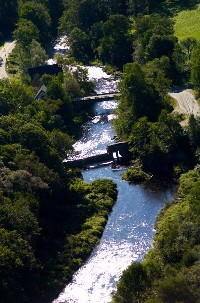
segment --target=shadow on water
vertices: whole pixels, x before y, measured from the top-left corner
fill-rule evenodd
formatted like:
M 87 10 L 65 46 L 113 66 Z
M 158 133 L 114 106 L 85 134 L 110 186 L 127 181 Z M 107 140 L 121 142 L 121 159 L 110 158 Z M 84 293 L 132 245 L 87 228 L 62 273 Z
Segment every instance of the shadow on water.
M 141 186 L 146 189 L 152 192 L 162 191 L 167 189 L 168 188 L 174 188 L 174 192 L 176 192 L 177 186 L 178 186 L 177 181 L 170 178 L 164 178 L 154 176 L 154 177 L 151 178 L 145 181 Z

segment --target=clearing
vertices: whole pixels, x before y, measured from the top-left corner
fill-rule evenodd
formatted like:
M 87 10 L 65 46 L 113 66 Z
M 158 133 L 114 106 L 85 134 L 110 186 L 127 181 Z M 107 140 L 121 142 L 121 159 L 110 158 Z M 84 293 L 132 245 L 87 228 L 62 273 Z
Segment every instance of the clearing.
M 189 37 L 193 37 L 200 41 L 200 5 L 197 5 L 197 8 L 192 10 L 185 10 L 180 12 L 177 16 L 173 18 L 175 22 L 174 31 L 175 29 L 175 36 L 178 37 L 179 40 L 182 40 Z

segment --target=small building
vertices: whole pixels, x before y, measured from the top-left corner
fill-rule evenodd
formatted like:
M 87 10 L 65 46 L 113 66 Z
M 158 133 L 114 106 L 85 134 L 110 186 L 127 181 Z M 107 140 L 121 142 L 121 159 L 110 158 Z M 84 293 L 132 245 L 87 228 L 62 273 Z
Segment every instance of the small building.
M 47 89 L 47 87 L 43 84 L 39 90 L 38 91 L 36 95 L 35 96 L 35 100 L 39 100 L 43 98 L 45 96 Z
M 120 142 L 112 143 L 107 145 L 107 151 L 108 155 L 109 155 L 115 159 L 120 160 L 123 158 L 124 159 L 128 159 L 130 155 L 129 150 L 128 142 L 126 141 L 122 142 Z
M 58 64 L 55 64 L 51 65 L 47 65 L 39 66 L 31 68 L 28 69 L 28 73 L 30 76 L 32 80 L 36 74 L 37 76 L 37 74 L 41 76 L 45 74 L 53 75 L 57 75 L 58 73 L 63 72 L 62 67 L 58 66 Z

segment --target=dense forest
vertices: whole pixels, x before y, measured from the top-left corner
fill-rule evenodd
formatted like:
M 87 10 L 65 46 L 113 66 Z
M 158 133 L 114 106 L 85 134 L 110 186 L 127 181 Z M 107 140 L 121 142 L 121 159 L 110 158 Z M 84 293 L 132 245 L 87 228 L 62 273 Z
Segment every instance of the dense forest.
M 117 190 L 115 184 L 108 180 L 97 180 L 90 184 L 83 182 L 80 171 L 64 168 L 63 159 L 72 152 L 72 144 L 80 133 L 86 114 L 74 112 L 72 98 L 93 93 L 94 85 L 88 78 L 86 69 L 80 67 L 81 64 L 89 64 L 104 65 L 106 69 L 121 75 L 119 106 L 117 110 L 118 119 L 114 120 L 114 129 L 118 137 L 129 142 L 130 151 L 137 165 L 127 171 L 125 178 L 132 181 L 148 178 L 149 174 L 179 180 L 179 189 L 175 200 L 163 210 L 157 222 L 154 247 L 146 256 L 144 262 L 132 264 L 123 274 L 113 298 L 113 303 L 129 302 L 164 303 L 200 303 L 199 289 L 200 285 L 199 193 L 200 171 L 200 117 L 190 116 L 187 126 L 183 128 L 179 123 L 187 117 L 173 113 L 174 101 L 167 95 L 171 87 L 182 85 L 192 85 L 198 99 L 200 92 L 200 42 L 191 36 L 181 41 L 174 35 L 174 22 L 172 18 L 179 10 L 195 8 L 199 1 L 124 0 L 39 0 L 35 1 L 15 0 L 5 0 L 0 6 L 0 46 L 12 36 L 18 43 L 7 61 L 7 68 L 10 78 L 0 80 L 0 283 L 0 301 L 4 303 L 17 302 L 50 302 L 59 292 L 65 283 L 70 280 L 74 271 L 81 266 L 99 240 L 108 216 L 117 197 Z M 58 56 L 57 60 L 63 69 L 63 73 L 31 77 L 28 72 L 29 68 L 45 64 L 53 41 L 59 35 L 67 35 L 70 50 L 67 56 Z M 35 100 L 35 94 L 42 84 L 46 84 L 47 92 L 43 99 Z M 78 69 L 72 73 L 69 66 L 73 63 L 79 63 Z

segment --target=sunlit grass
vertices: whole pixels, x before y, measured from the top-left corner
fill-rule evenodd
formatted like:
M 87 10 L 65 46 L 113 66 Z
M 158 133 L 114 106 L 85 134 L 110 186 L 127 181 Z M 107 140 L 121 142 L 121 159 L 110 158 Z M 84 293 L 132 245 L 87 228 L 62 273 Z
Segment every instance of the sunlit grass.
M 175 22 L 175 35 L 179 38 L 177 39 L 182 40 L 188 37 L 193 37 L 200 41 L 200 6 L 199 4 L 195 10 L 186 10 L 181 12 L 174 18 Z

